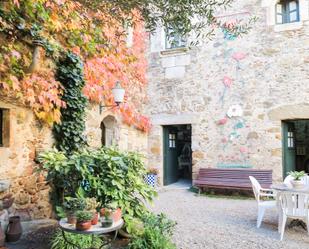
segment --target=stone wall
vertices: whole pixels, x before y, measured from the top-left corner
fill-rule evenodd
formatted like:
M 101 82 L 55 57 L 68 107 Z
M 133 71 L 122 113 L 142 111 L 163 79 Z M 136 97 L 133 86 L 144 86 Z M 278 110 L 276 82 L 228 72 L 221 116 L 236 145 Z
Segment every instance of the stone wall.
M 1 97 L 0 104 L 0 109 L 5 109 L 7 114 L 6 118 L 9 122 L 9 128 L 5 127 L 5 137 L 10 140 L 2 147 L 0 145 L 0 180 L 7 179 L 11 181 L 11 186 L 9 192 L 13 194 L 15 198 L 15 203 L 9 212 L 22 216 L 23 220 L 39 219 L 52 217 L 52 209 L 50 201 L 50 189 L 46 183 L 44 178 L 36 174 L 34 170 L 37 165 L 34 160 L 38 152 L 52 148 L 53 142 L 51 128 L 41 124 L 36 119 L 31 110 L 14 104 L 9 100 Z M 147 150 L 147 138 L 146 134 L 131 127 L 122 124 L 121 119 L 116 116 L 117 124 L 116 130 L 120 133 L 117 136 L 117 143 L 122 150 L 137 150 L 144 154 Z M 107 111 L 100 114 L 98 106 L 94 105 L 90 105 L 87 111 L 86 133 L 90 146 L 95 147 L 100 147 L 102 134 L 100 127 L 102 120 L 108 115 L 115 115 Z M 6 220 L 8 215 L 6 211 L 0 214 L 0 220 Z
M 49 203 L 49 189 L 46 185 L 43 178 L 39 177 L 34 171 L 36 165 L 34 161 L 36 154 L 36 150 L 40 151 L 51 147 L 53 142 L 52 141 L 51 131 L 48 127 L 44 126 L 37 122 L 31 110 L 6 102 L 0 101 L 0 108 L 6 109 L 9 115 L 8 119 L 10 128 L 8 132 L 10 133 L 5 135 L 9 138 L 9 142 L 2 147 L 0 147 L 0 170 L 1 180 L 7 179 L 11 181 L 11 186 L 9 191 L 14 195 L 15 199 L 14 209 L 10 210 L 10 211 L 20 215 L 25 219 L 38 218 L 45 218 L 51 216 L 51 207 Z
M 88 109 L 87 116 L 86 127 L 86 131 L 88 142 L 91 147 L 97 148 L 102 146 L 102 135 L 101 124 L 104 119 L 109 116 L 115 118 L 116 122 L 114 129 L 114 145 L 116 145 L 122 150 L 127 151 L 136 151 L 146 155 L 147 151 L 147 133 L 141 131 L 127 125 L 123 124 L 121 117 L 108 110 L 105 111 L 100 114 L 98 105 L 90 105 Z
M 282 147 L 281 120 L 296 118 L 309 119 L 308 107 L 309 95 L 309 81 L 308 68 L 309 58 L 308 47 L 309 43 L 308 0 L 301 1 L 301 22 L 292 24 L 274 25 L 269 19 L 276 1 L 237 0 L 228 13 L 247 12 L 258 17 L 258 21 L 254 24 L 253 29 L 249 34 L 234 40 L 224 39 L 223 33 L 219 31 L 213 40 L 191 49 L 179 49 L 164 51 L 162 29 L 158 28 L 157 32 L 151 39 L 151 45 L 149 49 L 149 103 L 148 108 L 149 114 L 154 120 L 154 126 L 149 136 L 149 164 L 163 169 L 162 125 L 175 124 L 192 124 L 193 177 L 195 177 L 200 167 L 216 167 L 222 165 L 226 166 L 238 164 L 261 169 L 272 169 L 274 181 L 282 180 Z M 157 118 L 163 115 L 167 116 L 161 120 Z M 193 115 L 195 120 L 190 121 Z

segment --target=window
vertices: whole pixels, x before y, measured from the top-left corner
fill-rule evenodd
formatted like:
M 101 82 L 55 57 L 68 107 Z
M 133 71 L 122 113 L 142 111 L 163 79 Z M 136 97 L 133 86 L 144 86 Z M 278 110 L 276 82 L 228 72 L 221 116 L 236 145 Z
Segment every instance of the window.
M 288 147 L 289 149 L 293 149 L 294 147 L 294 132 L 291 130 L 289 130 L 287 135 L 287 139 Z
M 290 0 L 282 0 L 278 2 L 276 6 L 276 23 L 279 24 L 289 23 L 298 22 L 299 20 L 299 5 L 298 1 Z
M 101 124 L 102 135 L 101 140 L 103 146 L 108 146 L 106 147 L 117 145 L 118 137 L 117 127 L 117 123 L 116 119 L 112 116 L 108 116 L 104 118 Z
M 170 133 L 169 136 L 169 148 L 176 148 L 176 134 L 174 133 Z
M 3 111 L 4 110 L 0 109 L 0 147 L 4 146 L 3 145 L 3 134 L 4 136 L 3 132 L 4 134 L 3 123 Z
M 10 143 L 10 114 L 9 109 L 1 109 L 0 107 L 0 147 L 9 147 Z
M 186 47 L 187 43 L 187 39 L 176 32 L 171 28 L 168 28 L 166 32 L 166 42 L 165 47 L 166 45 L 166 49 L 170 49 Z

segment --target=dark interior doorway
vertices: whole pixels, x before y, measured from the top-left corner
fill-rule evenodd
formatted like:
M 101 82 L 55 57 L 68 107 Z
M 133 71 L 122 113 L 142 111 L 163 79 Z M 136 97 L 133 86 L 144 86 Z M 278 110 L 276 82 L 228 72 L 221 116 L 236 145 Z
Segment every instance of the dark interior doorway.
M 164 143 L 163 147 L 164 151 L 164 185 L 168 185 L 176 182 L 181 179 L 190 180 L 191 182 L 192 176 L 192 157 L 191 140 L 192 130 L 191 125 L 172 125 L 163 127 L 164 135 Z
M 289 171 L 304 171 L 309 174 L 309 119 L 307 120 L 287 120 L 282 122 L 283 132 L 283 152 L 284 174 L 284 178 Z

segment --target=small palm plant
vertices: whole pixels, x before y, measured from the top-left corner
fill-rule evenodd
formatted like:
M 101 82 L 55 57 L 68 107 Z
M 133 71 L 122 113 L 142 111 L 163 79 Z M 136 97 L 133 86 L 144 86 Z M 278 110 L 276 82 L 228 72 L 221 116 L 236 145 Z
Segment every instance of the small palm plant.
M 303 178 L 308 175 L 303 171 L 297 172 L 299 171 L 292 171 L 288 173 L 293 179 L 291 182 L 291 183 L 295 189 L 299 188 L 303 188 L 305 184 L 304 185 Z
M 292 171 L 288 172 L 288 176 L 289 174 L 294 180 L 295 181 L 301 181 L 303 177 L 307 175 L 305 172 L 306 171 L 299 171 L 301 172 L 297 171 Z

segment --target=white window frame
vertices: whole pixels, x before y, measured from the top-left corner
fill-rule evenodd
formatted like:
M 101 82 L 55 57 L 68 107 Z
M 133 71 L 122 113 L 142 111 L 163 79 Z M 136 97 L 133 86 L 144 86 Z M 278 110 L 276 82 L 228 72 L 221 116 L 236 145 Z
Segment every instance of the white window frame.
M 309 20 L 309 1 L 307 0 L 298 0 L 299 16 L 299 21 L 290 23 L 278 24 L 276 22 L 276 6 L 279 1 L 280 0 L 262 0 L 262 7 L 264 7 L 266 11 L 267 15 L 267 26 L 272 26 L 274 31 L 278 32 L 301 29 L 303 26 L 303 22 L 307 20 Z

